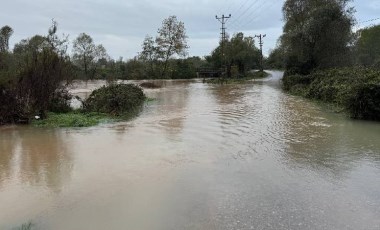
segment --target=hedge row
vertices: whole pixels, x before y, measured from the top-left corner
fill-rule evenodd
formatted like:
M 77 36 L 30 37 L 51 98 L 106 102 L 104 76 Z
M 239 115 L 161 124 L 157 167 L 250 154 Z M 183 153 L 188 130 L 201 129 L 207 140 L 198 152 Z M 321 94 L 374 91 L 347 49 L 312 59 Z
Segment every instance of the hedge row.
M 368 68 L 345 68 L 341 69 L 334 69 L 315 72 L 309 75 L 297 75 L 285 76 L 283 79 L 283 85 L 284 89 L 294 94 L 300 95 L 309 98 L 319 100 L 324 102 L 333 103 L 347 110 L 351 117 L 357 119 L 376 120 L 380 120 L 380 71 Z

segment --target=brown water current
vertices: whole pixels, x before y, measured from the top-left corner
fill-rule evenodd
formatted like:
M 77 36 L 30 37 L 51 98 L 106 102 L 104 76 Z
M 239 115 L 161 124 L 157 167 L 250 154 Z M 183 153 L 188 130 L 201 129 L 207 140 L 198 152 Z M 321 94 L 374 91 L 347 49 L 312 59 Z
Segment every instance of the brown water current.
M 264 80 L 235 85 L 215 85 L 203 84 L 201 80 L 179 81 L 160 81 L 162 88 L 145 90 L 146 95 L 157 100 L 147 102 L 139 117 L 127 122 L 104 124 L 89 128 L 37 128 L 25 126 L 12 126 L 0 127 L 0 229 L 12 229 L 30 221 L 34 224 L 35 229 L 51 230 L 78 230 L 129 229 L 134 230 L 223 229 L 380 229 L 380 123 L 351 120 L 343 115 L 334 113 L 323 107 L 307 100 L 284 93 L 280 87 L 281 72 L 271 72 L 271 76 Z M 105 83 L 97 81 L 85 84 L 77 81 L 72 92 L 84 98 L 93 89 Z

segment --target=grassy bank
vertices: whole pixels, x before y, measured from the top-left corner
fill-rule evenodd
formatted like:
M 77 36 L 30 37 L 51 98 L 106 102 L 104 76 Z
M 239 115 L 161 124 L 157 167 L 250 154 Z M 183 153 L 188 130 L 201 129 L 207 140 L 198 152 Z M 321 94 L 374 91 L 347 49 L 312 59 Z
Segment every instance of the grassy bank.
M 74 111 L 67 113 L 48 113 L 47 119 L 41 120 L 36 120 L 32 121 L 32 125 L 38 127 L 88 127 L 97 125 L 101 123 L 109 122 L 114 120 L 114 118 L 106 114 L 96 113 L 86 113 L 82 111 Z
M 93 91 L 87 100 L 83 101 L 83 109 L 62 113 L 48 113 L 46 119 L 40 120 L 32 120 L 32 125 L 40 127 L 88 127 L 97 125 L 101 123 L 130 119 L 138 115 L 142 108 L 143 103 L 151 99 L 146 98 L 141 88 L 135 85 L 129 84 L 121 84 L 117 85 L 105 86 Z
M 342 69 L 334 69 L 315 72 L 309 75 L 299 75 L 285 76 L 283 80 L 283 88 L 293 94 L 320 101 L 333 104 L 336 108 L 340 108 L 347 113 L 353 118 L 357 119 L 376 120 L 380 120 L 380 71 L 367 68 L 346 68 Z
M 245 83 L 248 81 L 257 79 L 261 79 L 266 77 L 270 75 L 268 73 L 264 71 L 265 72 L 256 71 L 258 72 L 251 72 L 242 77 L 228 78 L 217 78 L 207 79 L 204 81 L 205 83 L 216 84 L 240 84 Z

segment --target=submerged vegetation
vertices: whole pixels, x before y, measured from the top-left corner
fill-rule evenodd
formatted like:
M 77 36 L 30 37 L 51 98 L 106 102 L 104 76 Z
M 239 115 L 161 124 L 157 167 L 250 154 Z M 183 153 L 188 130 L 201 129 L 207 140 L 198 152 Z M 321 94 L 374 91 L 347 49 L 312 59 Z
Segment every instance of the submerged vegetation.
M 0 125 L 11 123 L 33 123 L 40 126 L 88 126 L 99 122 L 98 116 L 93 117 L 85 114 L 93 112 L 113 116 L 123 116 L 129 113 L 134 113 L 145 98 L 144 94 L 139 87 L 130 85 L 113 85 L 96 90 L 83 104 L 83 111 L 72 111 L 70 104 L 72 97 L 66 88 L 73 79 L 89 80 L 94 79 L 104 79 L 111 83 L 118 79 L 182 79 L 197 78 L 197 69 L 208 68 L 219 69 L 223 63 L 226 67 L 226 73 L 231 82 L 240 82 L 259 77 L 249 72 L 254 68 L 258 68 L 260 56 L 259 50 L 255 45 L 253 37 L 248 37 L 241 33 L 236 34 L 226 40 L 225 51 L 225 60 L 221 60 L 222 49 L 221 45 L 214 50 L 210 56 L 204 58 L 196 57 L 187 57 L 187 37 L 184 24 L 175 15 L 164 19 L 155 37 L 147 36 L 142 43 L 142 52 L 132 59 L 124 62 L 122 58 L 116 61 L 110 58 L 104 46 L 100 44 L 96 44 L 90 35 L 82 33 L 74 39 L 72 46 L 72 53 L 68 54 L 69 44 L 68 36 L 64 35 L 60 37 L 57 33 L 57 24 L 54 20 L 46 36 L 36 35 L 16 43 L 12 51 L 9 47 L 9 42 L 14 30 L 9 26 L 2 27 L 0 32 Z M 154 84 L 145 82 L 140 85 L 145 88 L 160 88 Z M 43 121 L 33 122 L 35 117 Z
M 140 87 L 130 84 L 122 84 L 118 85 L 104 86 L 92 92 L 88 99 L 83 102 L 83 109 L 75 110 L 63 113 L 48 113 L 46 119 L 38 120 L 33 120 L 32 125 L 39 127 L 88 127 L 97 125 L 102 123 L 119 120 L 126 120 L 136 115 L 140 112 L 142 105 L 146 99 L 145 95 Z
M 164 19 L 155 37 L 147 36 L 142 43 L 141 52 L 135 57 L 127 61 L 111 59 L 103 45 L 95 43 L 92 37 L 82 32 L 73 42 L 72 55 L 68 54 L 69 44 L 68 35 L 57 36 L 57 24 L 54 20 L 46 36 L 38 35 L 22 40 L 14 46 L 13 51 L 9 47 L 9 42 L 14 30 L 9 26 L 3 26 L 0 30 L 0 125 L 11 123 L 29 123 L 36 116 L 43 120 L 50 116 L 59 121 L 65 121 L 63 125 L 76 124 L 86 126 L 97 122 L 87 120 L 85 113 L 92 112 L 114 116 L 122 116 L 127 113 L 132 113 L 138 109 L 145 97 L 140 87 L 129 85 L 113 85 L 96 90 L 83 105 L 83 111 L 73 113 L 70 104 L 72 97 L 66 88 L 73 79 L 104 79 L 111 83 L 116 79 L 186 79 L 198 77 L 197 70 L 207 69 L 218 78 L 205 80 L 209 83 L 240 83 L 267 76 L 264 72 L 252 73 L 252 69 L 262 69 L 261 50 L 257 48 L 253 37 L 238 33 L 226 37 L 209 55 L 204 57 L 187 57 L 187 38 L 185 26 L 175 15 Z M 283 7 L 285 25 L 277 47 L 270 53 L 265 66 L 285 70 L 284 89 L 307 97 L 345 106 L 354 118 L 379 119 L 373 110 L 376 106 L 371 95 L 377 95 L 377 88 L 380 82 L 378 77 L 368 79 L 369 72 L 375 75 L 380 73 L 375 70 L 380 68 L 380 26 L 374 26 L 353 32 L 354 18 L 354 8 L 350 6 L 347 0 L 317 0 L 313 1 L 293 0 L 286 0 Z M 338 92 L 346 95 L 348 88 L 351 95 L 356 95 L 351 105 L 341 101 L 347 97 L 333 95 Z M 144 88 L 160 88 L 152 82 L 144 82 L 140 86 Z M 357 66 L 347 71 L 347 66 Z M 331 89 L 332 93 L 324 92 Z M 348 82 L 342 82 L 347 77 Z M 359 105 L 353 105 L 355 100 Z
M 354 33 L 352 29 L 355 21 L 353 13 L 354 9 L 348 5 L 348 0 L 319 0 L 313 1 L 287 0 L 284 5 L 283 10 L 285 22 L 284 33 L 279 41 L 279 46 L 271 53 L 267 63 L 273 66 L 286 69 L 283 81 L 283 86 L 286 91 L 309 98 L 335 105 L 348 113 L 352 118 L 374 120 L 380 120 L 380 72 L 378 63 L 380 59 L 380 45 L 379 26 L 366 28 Z
M 46 36 L 37 35 L 21 41 L 15 45 L 13 50 L 9 50 L 9 40 L 13 33 L 13 29 L 9 26 L 2 27 L 0 33 L 0 125 L 9 123 L 28 124 L 36 118 L 41 120 L 33 123 L 42 126 L 86 126 L 97 124 L 102 116 L 87 114 L 93 112 L 123 117 L 138 111 L 145 97 L 141 88 L 131 85 L 113 85 L 96 90 L 83 104 L 83 110 L 73 112 L 69 105 L 73 95 L 68 92 L 67 87 L 73 79 L 105 79 L 112 83 L 115 79 L 179 78 L 191 78 L 196 76 L 196 68 L 205 62 L 199 58 L 173 59 L 174 55 L 186 55 L 186 41 L 187 37 L 183 23 L 177 20 L 174 15 L 164 20 L 156 38 L 151 47 L 143 46 L 144 52 L 139 56 L 127 62 L 120 60 L 116 62 L 110 59 L 103 45 L 96 45 L 89 35 L 82 33 L 74 40 L 72 56 L 67 53 L 69 45 L 68 36 L 57 37 L 57 24 L 54 20 Z M 177 34 L 173 38 L 172 34 Z
M 65 89 L 64 82 L 68 82 L 72 75 L 69 58 L 66 52 L 67 47 L 65 38 L 60 38 L 56 35 L 57 29 L 57 25 L 54 21 L 46 36 L 41 36 L 37 35 L 29 39 L 26 39 L 15 45 L 13 53 L 10 53 L 8 47 L 2 47 L 0 54 L 1 55 L 0 64 L 0 124 L 9 123 L 29 123 L 30 118 L 37 115 L 43 119 L 46 117 L 46 111 L 50 110 L 66 110 L 70 97 Z M 3 36 L 1 40 L 9 39 L 10 36 Z
M 138 110 L 141 106 L 146 98 L 141 88 L 135 85 L 131 84 L 114 84 L 116 85 L 105 86 L 93 91 L 86 101 L 83 103 L 84 111 L 89 112 L 93 112 L 109 114 L 113 116 L 122 116 L 127 114 Z
M 113 118 L 106 114 L 96 113 L 86 113 L 82 111 L 73 111 L 66 113 L 48 113 L 47 119 L 39 120 L 35 120 L 32 122 L 33 126 L 40 127 L 88 127 L 97 125 L 108 121 L 112 121 Z
M 342 108 L 349 113 L 352 118 L 363 119 L 380 120 L 380 71 L 367 68 L 344 68 L 342 69 L 333 69 L 321 71 L 317 71 L 309 75 L 297 75 L 285 76 L 283 80 L 284 88 L 294 94 L 300 95 L 312 99 L 314 99 L 333 104 Z

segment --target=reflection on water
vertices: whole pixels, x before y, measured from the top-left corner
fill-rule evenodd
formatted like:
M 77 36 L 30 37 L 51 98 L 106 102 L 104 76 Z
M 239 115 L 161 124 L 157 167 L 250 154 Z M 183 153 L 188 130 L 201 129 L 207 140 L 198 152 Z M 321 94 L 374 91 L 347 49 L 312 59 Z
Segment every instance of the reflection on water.
M 0 229 L 9 229 L 31 219 L 40 229 L 244 229 L 380 229 L 380 123 L 349 120 L 341 115 L 332 113 L 322 107 L 303 99 L 285 94 L 279 87 L 280 72 L 273 72 L 269 79 L 238 85 L 207 85 L 197 81 L 157 81 L 163 88 L 145 90 L 147 95 L 155 100 L 146 104 L 141 115 L 131 121 L 80 129 L 40 129 L 28 127 L 1 127 L 0 132 Z M 107 83 L 100 81 L 76 82 L 71 92 L 85 98 L 94 89 Z
M 8 222 L 17 224 L 27 221 L 31 213 L 43 211 L 41 208 L 50 194 L 59 194 L 63 187 L 70 182 L 72 167 L 72 162 L 70 139 L 64 132 L 51 130 L 36 129 L 25 127 L 1 127 L 0 132 L 0 230 L 5 228 L 1 225 Z
M 63 180 L 67 180 L 70 176 L 72 166 L 71 161 L 70 145 L 63 133 L 52 130 L 39 130 L 21 127 L 7 127 L 1 129 L 0 136 L 0 187 L 4 187 L 4 183 L 10 180 L 18 180 L 23 183 L 33 186 L 45 186 L 53 190 L 58 191 L 62 185 Z

